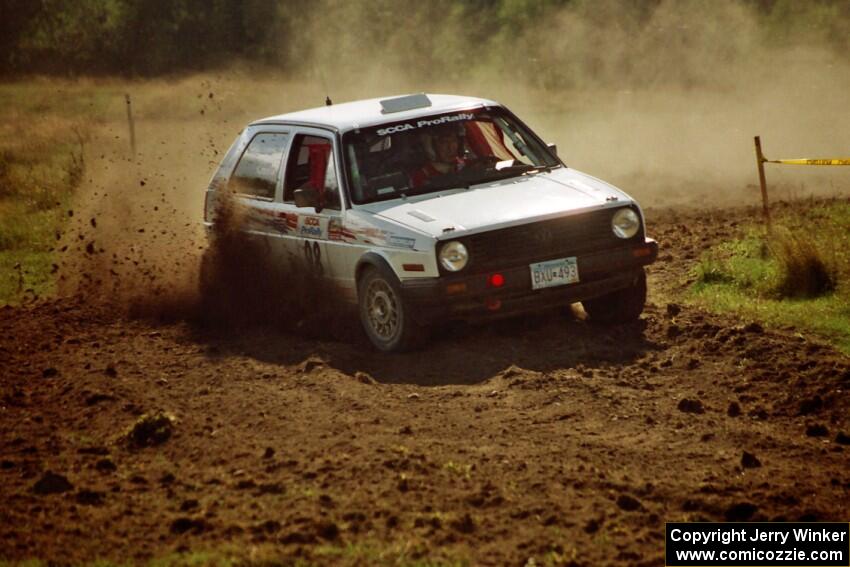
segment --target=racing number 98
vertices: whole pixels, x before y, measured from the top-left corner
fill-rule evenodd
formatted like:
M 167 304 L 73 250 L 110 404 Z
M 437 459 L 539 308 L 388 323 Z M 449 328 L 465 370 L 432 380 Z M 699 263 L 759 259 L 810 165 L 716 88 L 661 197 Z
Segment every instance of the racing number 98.
M 309 240 L 305 240 L 304 245 L 304 251 L 307 262 L 317 274 L 323 274 L 323 267 L 321 261 L 321 249 L 318 241 L 313 241 L 312 244 Z

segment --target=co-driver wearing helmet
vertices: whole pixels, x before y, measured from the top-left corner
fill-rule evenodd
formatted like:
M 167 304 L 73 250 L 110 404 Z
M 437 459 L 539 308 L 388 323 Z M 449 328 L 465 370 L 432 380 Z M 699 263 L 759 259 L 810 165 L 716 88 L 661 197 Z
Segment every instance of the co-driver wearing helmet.
M 433 157 L 423 166 L 410 174 L 412 186 L 417 187 L 421 186 L 434 177 L 458 172 L 467 165 L 467 160 L 459 155 L 461 146 L 458 130 L 451 127 L 436 128 L 434 133 L 430 135 L 430 140 Z

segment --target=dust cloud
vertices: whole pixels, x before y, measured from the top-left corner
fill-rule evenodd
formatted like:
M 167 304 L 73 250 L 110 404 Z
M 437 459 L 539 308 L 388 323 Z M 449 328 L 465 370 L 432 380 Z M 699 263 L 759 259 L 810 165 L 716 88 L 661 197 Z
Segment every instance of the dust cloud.
M 60 293 L 108 303 L 130 316 L 149 319 L 186 320 L 205 327 L 235 329 L 251 325 L 270 325 L 283 330 L 296 330 L 303 336 L 330 337 L 350 335 L 350 323 L 337 315 L 350 315 L 332 299 L 340 296 L 328 283 L 317 278 L 296 257 L 268 263 L 266 248 L 237 230 L 240 221 L 238 207 L 224 206 L 217 219 L 214 238 L 210 240 L 202 223 L 206 185 L 220 160 L 246 123 L 261 116 L 280 112 L 279 107 L 298 108 L 310 105 L 310 101 L 285 93 L 296 86 L 276 77 L 270 81 L 237 73 L 233 75 L 195 75 L 176 80 L 119 84 L 131 93 L 137 152 L 131 152 L 127 115 L 122 93 L 100 125 L 93 126 L 86 152 L 86 176 L 70 211 L 70 224 L 59 244 L 63 252 L 59 273 Z
M 548 141 L 556 143 L 566 164 L 621 186 L 645 206 L 747 204 L 759 202 L 752 136 L 761 135 L 767 157 L 845 157 L 850 151 L 850 114 L 846 110 L 850 88 L 850 57 L 830 38 L 850 29 L 850 17 L 801 7 L 776 24 L 747 1 L 634 3 L 604 0 L 597 2 L 575 2 L 536 13 L 522 27 L 505 27 L 435 2 L 408 15 L 415 3 L 403 2 L 394 10 L 378 10 L 384 3 L 332 3 L 304 11 L 304 24 L 287 39 L 287 50 L 302 59 L 296 72 L 236 62 L 221 72 L 109 85 L 113 92 L 123 88 L 132 95 L 138 150 L 134 157 L 129 151 L 125 106 L 121 95 L 92 130 L 86 158 L 86 178 L 74 208 L 73 222 L 60 243 L 66 250 L 60 272 L 62 290 L 69 294 L 84 289 L 126 305 L 153 305 L 161 297 L 162 311 L 197 300 L 198 268 L 207 241 L 201 225 L 205 188 L 220 158 L 245 124 L 259 117 L 322 105 L 327 94 L 336 102 L 422 91 L 474 95 L 498 100 L 511 108 Z M 845 169 L 767 166 L 773 199 L 850 192 Z
M 565 163 L 618 185 L 649 206 L 716 203 L 731 204 L 757 202 L 758 196 L 753 137 L 760 134 L 767 157 L 842 157 L 850 152 L 850 114 L 846 108 L 850 86 L 850 4 L 761 2 L 773 9 L 760 11 L 757 3 L 724 0 L 639 2 L 604 0 L 570 2 L 563 7 L 533 12 L 535 3 L 521 4 L 534 18 L 522 26 L 504 28 L 478 18 L 475 9 L 459 15 L 455 9 L 415 11 L 407 2 L 400 11 L 416 15 L 394 18 L 385 13 L 373 14 L 355 2 L 328 9 L 305 35 L 315 38 L 310 69 L 338 79 L 328 86 L 332 92 L 357 83 L 359 96 L 381 96 L 390 92 L 445 91 L 493 98 L 508 105 L 549 141 L 556 143 Z M 845 170 L 769 166 L 768 178 L 777 198 L 850 191 Z

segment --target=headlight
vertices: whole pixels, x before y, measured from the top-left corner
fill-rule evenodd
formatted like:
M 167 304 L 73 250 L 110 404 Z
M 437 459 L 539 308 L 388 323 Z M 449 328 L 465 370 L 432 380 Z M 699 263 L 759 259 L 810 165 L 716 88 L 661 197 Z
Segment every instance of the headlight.
M 460 242 L 456 241 L 452 241 L 442 246 L 439 256 L 440 263 L 447 271 L 456 272 L 462 270 L 466 265 L 468 261 L 468 253 L 466 247 Z
M 638 231 L 640 227 L 640 220 L 638 215 L 633 209 L 627 208 L 621 208 L 613 215 L 612 222 L 612 229 L 615 235 L 623 239 L 627 239 L 633 237 Z

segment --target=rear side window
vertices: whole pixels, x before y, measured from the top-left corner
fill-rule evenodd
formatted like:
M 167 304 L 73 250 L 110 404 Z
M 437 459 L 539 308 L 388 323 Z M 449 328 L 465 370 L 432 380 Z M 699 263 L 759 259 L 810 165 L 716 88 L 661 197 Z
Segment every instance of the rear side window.
M 208 190 L 217 190 L 223 187 L 227 182 L 238 158 L 239 154 L 240 143 L 241 135 L 236 138 L 236 139 L 231 145 L 213 176 Z
M 229 188 L 238 193 L 265 198 L 273 199 L 280 172 L 281 163 L 288 139 L 288 133 L 258 133 L 250 142 L 242 155 L 229 183 Z

